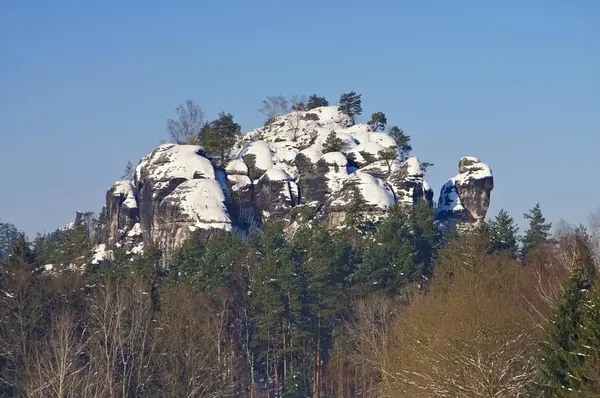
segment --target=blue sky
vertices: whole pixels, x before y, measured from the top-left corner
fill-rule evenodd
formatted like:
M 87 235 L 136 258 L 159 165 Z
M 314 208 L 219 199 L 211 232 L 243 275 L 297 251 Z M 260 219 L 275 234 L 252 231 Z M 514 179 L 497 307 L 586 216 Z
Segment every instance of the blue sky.
M 106 190 L 120 176 L 128 160 L 135 162 L 166 137 L 165 124 L 177 105 L 192 97 L 210 117 L 222 110 L 232 113 L 246 131 L 262 123 L 259 105 L 266 95 L 322 94 L 335 104 L 341 92 L 353 90 L 363 94 L 364 118 L 376 111 L 385 111 L 390 124 L 399 124 L 413 139 L 414 154 L 435 164 L 427 176 L 438 197 L 440 185 L 457 172 L 457 162 L 462 155 L 475 155 L 491 165 L 496 179 L 489 216 L 504 207 L 521 223 L 521 214 L 539 201 L 548 219 L 581 223 L 600 205 L 600 155 L 600 3 L 596 1 L 511 0 L 497 1 L 306 0 L 301 2 L 253 0 L 117 2 L 48 0 L 0 1 L 0 219 L 14 223 L 32 236 L 36 231 L 49 231 L 72 220 L 75 210 L 100 211 Z

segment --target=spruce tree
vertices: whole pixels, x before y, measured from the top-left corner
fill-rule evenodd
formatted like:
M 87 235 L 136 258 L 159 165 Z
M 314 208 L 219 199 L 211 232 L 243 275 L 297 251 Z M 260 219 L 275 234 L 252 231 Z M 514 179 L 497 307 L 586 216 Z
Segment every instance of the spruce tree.
M 221 112 L 216 120 L 204 125 L 200 137 L 200 142 L 209 152 L 218 156 L 222 166 L 226 163 L 228 155 L 236 141 L 237 137 L 241 134 L 241 126 L 233 121 L 233 114 Z
M 307 105 L 306 106 L 308 110 L 315 109 L 315 108 L 329 106 L 329 103 L 325 97 L 321 97 L 316 94 L 312 94 L 308 99 Z
M 541 208 L 538 202 L 528 213 L 524 214 L 525 219 L 529 220 L 529 228 L 526 230 L 522 239 L 523 246 L 522 250 L 522 254 L 525 258 L 529 257 L 546 242 L 549 237 L 552 224 L 546 222 L 546 220 L 542 213 Z
M 340 96 L 339 105 L 340 110 L 346 114 L 351 117 L 353 123 L 355 123 L 355 116 L 362 115 L 361 95 L 353 91 L 345 93 Z
M 570 391 L 575 392 L 579 391 L 583 384 L 582 373 L 582 365 L 584 357 L 579 355 L 582 345 L 581 339 L 583 320 L 583 311 L 589 295 L 589 282 L 583 276 L 582 269 L 577 269 L 567 282 L 565 286 L 562 298 L 551 314 L 550 321 L 551 328 L 546 339 L 542 344 L 540 367 L 541 375 L 540 388 L 547 397 L 565 397 L 570 396 Z
M 490 221 L 488 226 L 491 234 L 489 252 L 503 252 L 515 257 L 518 253 L 518 227 L 515 223 L 513 218 L 502 208 L 494 219 Z
M 323 153 L 336 152 L 338 152 L 342 150 L 344 146 L 344 144 L 343 140 L 339 138 L 335 132 L 336 131 L 331 131 L 328 135 L 323 145 Z
M 387 120 L 386 115 L 382 112 L 376 112 L 371 115 L 371 120 L 367 123 L 373 130 L 374 131 L 382 131 L 384 130 L 386 125 L 387 125 Z
M 415 262 L 416 252 L 411 229 L 411 224 L 407 215 L 403 210 L 396 208 L 391 211 L 389 215 L 378 227 L 374 235 L 374 244 L 370 245 L 365 249 L 362 262 L 356 271 L 355 278 L 359 292 L 363 295 L 374 289 L 383 289 L 391 293 L 398 293 L 410 283 L 419 280 L 424 271 L 424 264 Z

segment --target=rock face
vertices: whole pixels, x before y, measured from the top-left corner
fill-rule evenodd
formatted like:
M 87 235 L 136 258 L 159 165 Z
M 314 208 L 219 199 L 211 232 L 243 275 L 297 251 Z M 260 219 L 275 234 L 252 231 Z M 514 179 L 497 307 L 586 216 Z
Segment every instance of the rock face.
M 311 219 L 325 220 L 332 228 L 342 226 L 350 214 L 359 213 L 362 218 L 379 219 L 393 204 L 410 205 L 421 199 L 432 206 L 433 192 L 425 180 L 418 158 L 401 159 L 393 138 L 386 133 L 374 131 L 366 124 L 352 125 L 352 119 L 333 106 L 291 113 L 277 118 L 269 125 L 251 131 L 243 135 L 233 149 L 225 169 L 216 166 L 201 146 L 167 144 L 161 145 L 141 160 L 136 169 L 134 181 L 118 181 L 108 191 L 106 197 L 106 225 L 101 238 L 102 249 L 107 251 L 119 248 L 128 253 L 140 253 L 144 244 L 153 243 L 167 258 L 196 230 L 207 236 L 215 231 L 249 230 L 270 219 L 282 220 L 290 227 Z M 441 218 L 461 217 L 468 221 L 481 219 L 487 209 L 492 181 L 484 176 L 487 166 L 465 157 L 460 164 L 461 174 L 452 180 L 452 187 L 446 187 L 441 199 L 447 204 L 437 208 Z M 449 203 L 453 191 L 460 200 Z
M 109 249 L 119 248 L 125 250 L 126 254 L 134 254 L 142 252 L 144 243 L 152 242 L 161 250 L 166 258 L 189 237 L 191 232 L 201 230 L 208 234 L 215 230 L 231 230 L 231 221 L 225 204 L 227 184 L 224 171 L 213 166 L 201 146 L 166 144 L 159 146 L 151 153 L 142 158 L 136 169 L 134 181 L 118 181 L 108 191 L 106 197 L 106 225 L 102 235 L 102 242 Z
M 452 178 L 442 186 L 439 199 L 436 210 L 436 217 L 445 227 L 451 227 L 456 224 L 476 224 L 484 220 L 488 210 L 490 202 L 490 196 L 494 186 L 494 182 L 492 172 L 489 166 L 475 157 L 468 156 L 460 159 L 459 166 L 459 174 Z

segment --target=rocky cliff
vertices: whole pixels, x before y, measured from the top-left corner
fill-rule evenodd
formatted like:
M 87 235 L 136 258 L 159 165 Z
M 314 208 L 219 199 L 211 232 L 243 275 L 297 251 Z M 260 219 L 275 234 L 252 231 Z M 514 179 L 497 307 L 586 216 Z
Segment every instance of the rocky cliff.
M 460 159 L 458 167 L 460 173 L 453 177 L 442 186 L 439 199 L 436 210 L 436 217 L 445 228 L 450 228 L 458 223 L 478 224 L 485 219 L 490 202 L 491 191 L 493 190 L 494 184 L 493 176 L 490 167 L 486 164 L 481 162 L 477 157 L 467 156 Z
M 207 235 L 214 231 L 235 229 L 246 230 L 258 227 L 269 219 L 281 220 L 290 227 L 311 219 L 322 219 L 332 227 L 342 226 L 349 212 L 360 204 L 360 214 L 366 218 L 380 218 L 393 204 L 410 205 L 420 199 L 432 205 L 433 192 L 425 180 L 419 160 L 415 156 L 402 161 L 393 138 L 385 132 L 375 132 L 366 124 L 352 125 L 352 119 L 333 106 L 291 113 L 277 118 L 270 124 L 244 134 L 234 148 L 225 169 L 217 166 L 201 146 L 162 144 L 141 160 L 136 169 L 134 181 L 118 181 L 108 191 L 106 197 L 106 226 L 101 238 L 105 249 L 120 248 L 131 254 L 142 251 L 144 243 L 152 242 L 168 256 L 195 230 Z M 459 168 L 461 173 L 442 188 L 438 213 L 440 219 L 454 219 L 474 222 L 485 216 L 493 183 L 490 169 L 474 158 L 462 158 Z M 489 171 L 489 180 L 483 175 Z

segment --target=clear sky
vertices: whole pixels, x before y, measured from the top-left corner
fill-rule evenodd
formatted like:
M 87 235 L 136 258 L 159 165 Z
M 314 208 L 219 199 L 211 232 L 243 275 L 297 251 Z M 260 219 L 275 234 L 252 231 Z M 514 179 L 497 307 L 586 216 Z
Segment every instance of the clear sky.
M 441 185 L 456 173 L 459 157 L 471 154 L 490 164 L 496 177 L 489 217 L 504 207 L 521 223 L 523 213 L 539 201 L 550 221 L 585 222 L 589 213 L 600 207 L 600 1 L 575 0 L 464 0 L 274 1 L 260 0 L 176 1 L 98 1 L 32 0 L 0 2 L 0 217 L 33 235 L 37 231 L 48 231 L 72 221 L 76 210 L 100 211 L 107 188 L 120 177 L 128 160 L 135 162 L 166 137 L 165 126 L 175 107 L 190 97 L 201 105 L 209 118 L 221 111 L 231 112 L 246 131 L 263 123 L 258 106 L 266 95 L 322 94 L 335 104 L 341 92 L 353 90 L 363 94 L 364 119 L 374 111 L 385 111 L 390 124 L 399 124 L 413 139 L 414 155 L 436 164 L 427 175 L 437 197 Z

